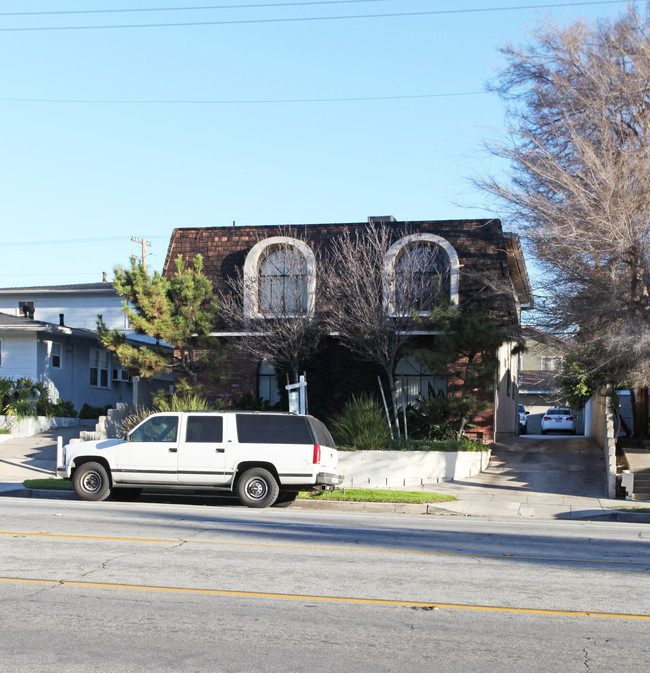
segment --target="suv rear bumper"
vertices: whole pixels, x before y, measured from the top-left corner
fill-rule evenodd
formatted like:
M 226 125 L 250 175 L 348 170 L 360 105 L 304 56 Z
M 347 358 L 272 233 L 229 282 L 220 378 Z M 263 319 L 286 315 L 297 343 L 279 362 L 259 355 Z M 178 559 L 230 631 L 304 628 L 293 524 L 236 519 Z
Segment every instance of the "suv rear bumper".
M 316 485 L 326 485 L 337 486 L 341 484 L 344 479 L 344 475 L 340 475 L 329 473 L 318 473 L 316 480 Z

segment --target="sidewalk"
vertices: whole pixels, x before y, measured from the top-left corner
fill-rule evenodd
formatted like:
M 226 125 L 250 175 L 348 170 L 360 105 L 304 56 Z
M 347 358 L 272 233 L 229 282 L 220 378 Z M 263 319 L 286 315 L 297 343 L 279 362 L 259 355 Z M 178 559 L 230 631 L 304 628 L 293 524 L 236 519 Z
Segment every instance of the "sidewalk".
M 291 508 L 327 510 L 344 510 L 468 516 L 474 517 L 624 521 L 650 523 L 650 512 L 619 511 L 611 508 L 649 508 L 648 503 L 600 498 L 601 486 L 590 481 L 593 475 L 575 462 L 583 453 L 590 464 L 597 463 L 585 439 L 568 440 L 557 447 L 560 451 L 551 452 L 530 440 L 516 437 L 514 442 L 497 445 L 488 469 L 478 476 L 464 480 L 425 485 L 414 490 L 453 495 L 456 501 L 420 505 L 298 500 Z M 23 480 L 54 476 L 57 434 L 62 436 L 64 444 L 78 435 L 82 427 L 53 430 L 32 437 L 6 439 L 0 435 L 0 496 L 31 497 L 58 499 L 76 499 L 74 492 L 25 489 Z M 531 456 L 538 453 L 542 456 L 542 464 L 532 463 Z M 143 495 L 142 499 L 161 499 L 153 495 Z

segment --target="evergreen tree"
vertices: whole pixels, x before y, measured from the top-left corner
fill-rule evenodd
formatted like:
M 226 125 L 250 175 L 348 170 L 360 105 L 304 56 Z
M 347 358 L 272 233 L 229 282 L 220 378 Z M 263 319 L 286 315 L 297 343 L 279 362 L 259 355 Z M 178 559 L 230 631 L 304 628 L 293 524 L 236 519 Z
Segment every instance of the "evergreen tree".
M 199 388 L 201 373 L 216 379 L 224 371 L 226 348 L 210 335 L 219 309 L 210 281 L 203 272 L 202 255 L 196 255 L 191 266 L 186 265 L 180 255 L 175 259 L 176 271 L 172 278 L 165 278 L 156 271 L 151 277 L 142 263 L 132 256 L 129 269 L 116 268 L 113 285 L 118 295 L 123 298 L 123 310 L 130 324 L 137 334 L 148 336 L 156 341 L 156 346 L 136 345 L 128 341 L 124 333 L 118 330 L 108 330 L 100 314 L 98 318 L 98 336 L 104 347 L 113 352 L 123 368 L 132 375 L 151 377 L 173 373 L 182 375 L 177 387 Z

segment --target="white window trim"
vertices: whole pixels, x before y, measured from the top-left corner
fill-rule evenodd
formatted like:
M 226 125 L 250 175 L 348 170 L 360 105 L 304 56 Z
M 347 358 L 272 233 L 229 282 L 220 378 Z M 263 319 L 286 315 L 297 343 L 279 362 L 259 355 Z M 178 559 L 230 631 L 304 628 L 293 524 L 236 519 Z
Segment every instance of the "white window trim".
M 89 365 L 89 373 L 92 368 L 92 357 L 93 351 L 96 351 L 98 359 L 97 362 L 97 383 L 95 384 L 89 383 L 89 387 L 96 389 L 111 389 L 111 375 L 112 367 L 111 369 L 112 361 L 111 354 L 106 350 L 98 348 L 90 348 Z M 107 385 L 103 386 L 101 383 L 101 372 L 105 369 L 101 367 L 101 357 L 103 353 L 107 353 L 106 361 L 107 381 Z
M 460 265 L 458 256 L 453 246 L 445 239 L 437 235 L 428 233 L 415 233 L 402 238 L 397 241 L 389 248 L 384 260 L 384 303 L 387 315 L 396 316 L 395 297 L 395 282 L 394 278 L 395 268 L 400 251 L 404 248 L 419 243 L 431 243 L 438 246 L 444 250 L 450 262 L 450 301 L 452 305 L 457 306 L 459 301 L 459 273 Z
M 249 252 L 244 263 L 244 288 L 243 309 L 245 318 L 273 318 L 273 315 L 264 314 L 260 311 L 258 290 L 259 286 L 259 268 L 267 249 L 271 247 L 292 247 L 298 250 L 305 260 L 307 267 L 307 316 L 314 315 L 315 305 L 316 281 L 316 264 L 314 252 L 303 241 L 285 236 L 277 236 L 265 239 L 257 243 Z M 294 317 L 304 317 L 301 313 Z

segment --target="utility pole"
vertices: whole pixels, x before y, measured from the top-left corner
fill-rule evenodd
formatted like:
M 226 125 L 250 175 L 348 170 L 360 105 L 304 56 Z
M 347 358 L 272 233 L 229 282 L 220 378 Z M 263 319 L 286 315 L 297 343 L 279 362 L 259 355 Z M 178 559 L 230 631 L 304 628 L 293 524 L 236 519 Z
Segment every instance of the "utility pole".
M 145 238 L 139 239 L 135 237 L 131 237 L 131 241 L 141 244 L 142 252 L 142 261 L 144 270 L 146 271 L 146 247 L 152 245 Z

